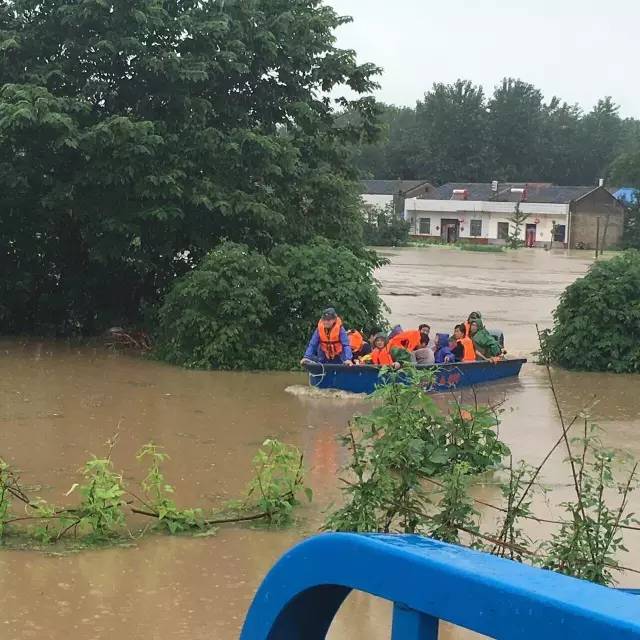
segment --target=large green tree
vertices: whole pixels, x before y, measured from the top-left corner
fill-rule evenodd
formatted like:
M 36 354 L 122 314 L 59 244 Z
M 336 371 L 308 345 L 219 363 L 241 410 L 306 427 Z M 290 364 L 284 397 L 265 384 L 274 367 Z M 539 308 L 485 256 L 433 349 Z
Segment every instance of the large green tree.
M 136 320 L 149 302 L 154 305 L 170 280 L 189 269 L 223 237 L 266 251 L 281 242 L 300 243 L 320 234 L 342 244 L 359 245 L 358 195 L 346 142 L 365 141 L 377 133 L 375 102 L 369 96 L 376 67 L 357 64 L 353 51 L 336 48 L 333 31 L 347 20 L 317 0 L 0 0 L 0 331 L 96 331 L 112 323 Z M 343 84 L 360 96 L 352 100 L 338 99 L 338 107 L 359 112 L 358 122 L 337 126 L 331 92 Z
M 439 184 L 448 180 L 463 181 L 475 181 L 485 179 L 487 171 L 486 161 L 487 143 L 487 115 L 483 89 L 468 81 L 458 80 L 452 84 L 436 83 L 417 105 L 415 139 L 422 141 L 421 150 L 416 161 L 418 172 Z
M 494 170 L 494 177 L 501 180 L 526 181 L 540 172 L 541 144 L 544 116 L 543 94 L 531 84 L 512 78 L 506 78 L 497 87 L 488 105 L 489 111 L 489 129 L 491 160 Z
M 387 124 L 385 138 L 373 144 L 357 146 L 357 163 L 364 177 L 429 179 L 433 182 L 487 180 L 495 179 L 563 184 L 596 185 L 598 178 L 606 176 L 609 163 L 622 154 L 633 154 L 640 151 L 640 121 L 633 118 L 622 119 L 611 98 L 604 98 L 586 115 L 578 105 L 569 104 L 556 97 L 545 101 L 539 89 L 521 80 L 506 77 L 487 100 L 481 88 L 461 79 L 452 84 L 436 84 L 413 109 L 383 105 L 383 118 Z
M 597 184 L 598 178 L 604 178 L 610 164 L 620 150 L 623 140 L 623 129 L 622 120 L 619 115 L 619 106 L 609 97 L 599 100 L 592 110 L 581 120 L 581 143 L 577 151 L 582 158 L 582 183 L 587 184 Z

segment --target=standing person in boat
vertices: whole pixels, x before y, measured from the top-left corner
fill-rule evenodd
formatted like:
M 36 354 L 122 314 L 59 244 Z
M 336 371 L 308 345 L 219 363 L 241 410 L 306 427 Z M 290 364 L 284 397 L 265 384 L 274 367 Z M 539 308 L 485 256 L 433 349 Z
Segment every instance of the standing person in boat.
M 452 351 L 455 356 L 457 362 L 473 362 L 477 359 L 473 342 L 467 335 L 464 323 L 455 326 L 453 334 L 456 342 L 456 345 Z
M 329 308 L 324 311 L 316 329 L 312 335 L 301 363 L 304 364 L 309 361 L 325 364 L 343 364 L 347 366 L 353 365 L 353 355 L 348 336 L 334 308 Z
M 470 321 L 470 336 L 474 345 L 478 359 L 488 360 L 502 356 L 502 348 L 497 339 L 493 336 L 485 329 L 481 318 L 477 318 Z

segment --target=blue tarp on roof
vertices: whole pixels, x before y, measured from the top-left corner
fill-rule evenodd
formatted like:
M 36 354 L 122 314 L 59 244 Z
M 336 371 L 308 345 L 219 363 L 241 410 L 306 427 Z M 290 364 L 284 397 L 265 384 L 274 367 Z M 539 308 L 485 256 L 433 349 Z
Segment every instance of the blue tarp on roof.
M 625 187 L 619 189 L 615 192 L 613 194 L 614 197 L 619 200 L 626 204 L 633 204 L 636 200 L 640 200 L 640 191 L 634 188 Z

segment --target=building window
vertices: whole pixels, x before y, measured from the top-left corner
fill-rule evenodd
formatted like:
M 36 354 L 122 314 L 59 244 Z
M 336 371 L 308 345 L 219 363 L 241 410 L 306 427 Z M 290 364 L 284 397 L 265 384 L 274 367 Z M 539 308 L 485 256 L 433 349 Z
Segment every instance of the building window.
M 482 236 L 482 220 L 470 220 L 470 235 L 475 237 Z
M 420 218 L 419 221 L 419 234 L 422 235 L 430 235 L 430 218 Z
M 553 241 L 565 243 L 566 229 L 566 225 L 554 225 L 554 232 Z
M 497 238 L 501 240 L 507 240 L 509 236 L 509 222 L 497 222 Z

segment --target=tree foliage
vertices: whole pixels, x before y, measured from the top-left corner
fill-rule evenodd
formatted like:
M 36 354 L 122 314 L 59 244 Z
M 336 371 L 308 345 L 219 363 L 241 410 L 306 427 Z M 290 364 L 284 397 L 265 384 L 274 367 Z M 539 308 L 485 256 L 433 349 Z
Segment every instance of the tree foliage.
M 595 184 L 599 178 L 608 176 L 611 163 L 622 154 L 637 154 L 640 149 L 640 121 L 619 116 L 619 108 L 610 97 L 603 98 L 586 114 L 579 105 L 567 103 L 555 96 L 546 101 L 538 87 L 518 79 L 506 78 L 489 94 L 466 79 L 449 84 L 435 83 L 414 108 L 384 107 L 382 118 L 386 124 L 385 135 L 376 144 L 361 144 L 354 153 L 363 178 L 412 179 L 428 179 L 435 183 L 454 181 L 540 181 L 566 185 Z M 618 180 L 614 170 L 611 184 L 624 184 Z
M 640 372 L 640 251 L 629 250 L 611 259 L 594 263 L 586 275 L 569 286 L 562 295 L 559 305 L 554 313 L 555 323 L 553 330 L 544 335 L 542 353 L 549 361 L 570 369 L 627 373 Z
M 137 320 L 147 304 L 154 304 L 172 279 L 192 267 L 223 238 L 240 241 L 266 252 L 279 242 L 302 243 L 320 234 L 340 244 L 360 246 L 359 200 L 346 143 L 369 139 L 377 133 L 375 101 L 368 97 L 376 67 L 356 64 L 354 51 L 336 48 L 333 30 L 347 20 L 316 0 L 113 0 L 17 0 L 0 4 L 0 332 L 93 332 L 112 324 Z M 359 113 L 358 123 L 337 124 L 329 94 L 338 85 L 347 85 L 357 98 L 337 100 L 341 107 Z
M 399 217 L 394 211 L 393 203 L 382 209 L 373 207 L 372 209 L 366 211 L 367 219 L 364 223 L 363 230 L 364 243 L 369 246 L 402 246 L 407 244 L 409 236 L 410 223 Z
M 368 255 L 358 256 L 347 248 L 336 247 L 325 240 L 307 245 L 280 245 L 267 256 L 242 245 L 227 242 L 207 255 L 193 271 L 177 280 L 167 295 L 160 311 L 160 330 L 158 355 L 167 361 L 193 367 L 233 369 L 240 368 L 290 368 L 297 363 L 323 309 L 333 305 L 348 325 L 358 328 L 377 326 L 382 320 L 382 303 L 373 279 L 374 260 Z

